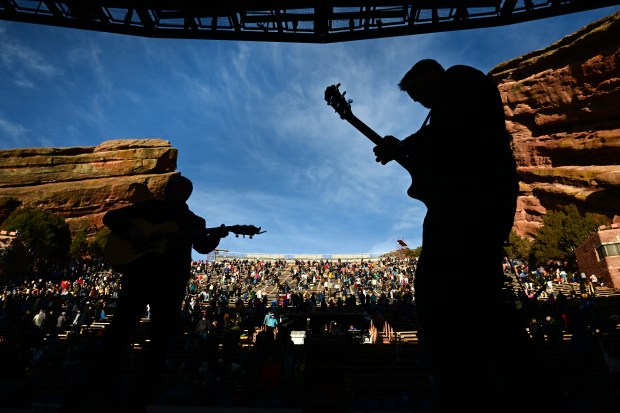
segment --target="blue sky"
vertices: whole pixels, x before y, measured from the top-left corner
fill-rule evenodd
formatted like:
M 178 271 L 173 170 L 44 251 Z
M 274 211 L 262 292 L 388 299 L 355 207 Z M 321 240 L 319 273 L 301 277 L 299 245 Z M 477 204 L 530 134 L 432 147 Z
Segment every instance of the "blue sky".
M 337 82 L 352 100 L 353 113 L 381 135 L 407 136 L 418 129 L 428 112 L 397 89 L 396 84 L 413 63 L 422 58 L 435 58 L 443 65 L 468 64 L 487 72 L 501 62 L 547 46 L 582 27 L 620 9 L 613 7 L 502 27 L 331 44 L 304 44 L 144 38 L 0 21 L 0 148 L 93 146 L 110 139 L 141 138 L 164 138 L 179 150 L 178 170 L 193 180 L 195 188 L 189 207 L 206 219 L 209 226 L 243 224 L 259 225 L 267 232 L 251 239 L 231 236 L 221 241 L 220 248 L 242 253 L 319 254 L 382 253 L 396 249 L 400 238 L 413 248 L 420 245 L 425 205 L 405 195 L 411 179 L 396 163 L 383 166 L 374 161 L 373 144 L 326 105 L 323 95 L 326 87 Z

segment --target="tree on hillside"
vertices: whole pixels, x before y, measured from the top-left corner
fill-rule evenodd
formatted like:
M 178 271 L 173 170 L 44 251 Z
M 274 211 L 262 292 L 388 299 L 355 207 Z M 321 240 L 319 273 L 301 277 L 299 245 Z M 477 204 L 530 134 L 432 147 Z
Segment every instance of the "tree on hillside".
M 417 248 L 411 249 L 408 250 L 408 254 L 405 256 L 408 258 L 418 258 L 420 255 L 422 250 L 422 246 L 418 246 Z
M 419 257 L 421 253 L 422 248 L 423 247 L 419 246 L 414 249 L 407 247 L 403 247 L 393 251 L 387 253 L 384 256 L 392 257 L 400 259 L 414 259 Z
M 89 251 L 94 255 L 99 257 L 103 257 L 105 249 L 106 244 L 109 236 L 111 232 L 109 228 L 104 227 L 98 231 L 93 238 L 89 245 Z
M 533 241 L 523 237 L 518 236 L 513 230 L 509 235 L 509 244 L 506 248 L 506 254 L 511 261 L 518 260 L 527 261 L 530 255 Z
M 86 230 L 79 230 L 73 236 L 69 251 L 69 255 L 73 258 L 78 259 L 84 257 L 89 251 L 89 244 L 87 238 Z
M 557 260 L 571 264 L 576 263 L 575 250 L 585 239 L 590 234 L 595 231 L 601 225 L 607 223 L 604 219 L 588 213 L 581 215 L 576 206 L 571 204 L 557 211 L 548 211 L 543 220 L 543 225 L 539 230 L 533 243 L 530 255 L 530 262 L 540 264 L 544 264 L 548 262 Z
M 63 259 L 67 257 L 71 243 L 71 234 L 68 226 L 64 219 L 60 216 L 39 208 L 19 208 L 11 213 L 7 219 L 3 222 L 3 229 L 10 231 L 18 231 L 19 237 L 27 248 L 31 256 L 34 261 Z

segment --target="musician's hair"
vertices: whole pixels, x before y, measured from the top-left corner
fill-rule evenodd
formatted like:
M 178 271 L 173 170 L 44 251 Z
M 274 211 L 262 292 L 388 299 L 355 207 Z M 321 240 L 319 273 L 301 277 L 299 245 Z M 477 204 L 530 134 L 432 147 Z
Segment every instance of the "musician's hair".
M 445 70 L 442 65 L 433 59 L 423 59 L 414 64 L 408 72 L 406 73 L 398 84 L 401 91 L 406 91 L 410 80 L 414 78 L 428 76 L 434 74 L 443 74 Z
M 193 191 L 193 185 L 191 180 L 179 174 L 171 175 L 165 186 L 164 191 L 164 198 L 167 199 L 181 201 L 186 201 L 191 195 Z

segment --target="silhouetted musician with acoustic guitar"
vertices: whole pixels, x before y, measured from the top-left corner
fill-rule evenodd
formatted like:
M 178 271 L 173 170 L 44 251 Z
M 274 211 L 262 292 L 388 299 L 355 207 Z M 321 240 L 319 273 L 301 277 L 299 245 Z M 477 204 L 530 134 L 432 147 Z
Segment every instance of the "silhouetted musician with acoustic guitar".
M 121 289 L 111 323 L 104 333 L 99 360 L 100 371 L 95 371 L 99 381 L 117 379 L 118 368 L 126 361 L 132 335 L 136 330 L 148 304 L 150 308 L 149 339 L 141 374 L 129 393 L 124 407 L 126 411 L 138 412 L 144 410 L 150 392 L 157 388 L 157 381 L 179 326 L 182 303 L 186 293 L 186 286 L 191 275 L 192 249 L 202 254 L 211 253 L 219 244 L 221 239 L 239 228 L 222 226 L 213 228 L 206 228 L 205 220 L 192 212 L 186 203 L 193 190 L 192 181 L 180 175 L 172 175 L 164 188 L 163 199 L 152 199 L 107 212 L 103 219 L 104 224 L 112 231 L 105 252 L 106 258 L 122 272 Z M 251 236 L 259 232 L 260 228 L 247 226 L 252 232 L 246 234 Z
M 521 396 L 523 383 L 534 383 L 529 370 L 538 360 L 525 330 L 504 294 L 503 247 L 508 238 L 515 215 L 518 184 L 510 137 L 506 129 L 503 105 L 497 86 L 487 75 L 472 67 L 459 65 L 444 69 L 436 60 L 424 59 L 413 65 L 398 84 L 399 88 L 430 111 L 425 123 L 417 132 L 402 140 L 389 135 L 382 138 L 350 113 L 350 101 L 346 101 L 336 85 L 326 88 L 326 100 L 336 111 L 376 144 L 374 151 L 377 162 L 384 164 L 395 160 L 410 173 L 413 182 L 407 193 L 427 206 L 423 227 L 422 248 L 415 274 L 415 300 L 423 342 L 429 358 L 434 390 L 434 412 L 472 411 L 487 412 L 522 410 L 524 405 L 515 401 Z M 527 409 L 540 407 L 537 387 L 531 384 Z
M 534 393 L 528 401 L 528 409 L 542 409 L 539 390 L 528 366 L 533 363 L 543 370 L 536 353 L 510 302 L 502 291 L 505 278 L 502 265 L 504 254 L 503 248 L 513 225 L 518 191 L 518 182 L 509 134 L 506 129 L 503 105 L 496 84 L 486 75 L 473 67 L 457 65 L 445 70 L 436 60 L 426 59 L 415 64 L 399 83 L 399 88 L 430 111 L 427 123 L 417 132 L 401 141 L 389 135 L 373 150 L 380 163 L 404 157 L 410 169 L 415 197 L 423 201 L 427 207 L 423 228 L 423 244 L 414 280 L 416 305 L 425 344 L 430 359 L 436 393 L 435 410 L 440 412 L 471 411 L 481 412 L 520 411 L 524 407 L 516 402 L 522 394 L 522 383 L 531 383 Z

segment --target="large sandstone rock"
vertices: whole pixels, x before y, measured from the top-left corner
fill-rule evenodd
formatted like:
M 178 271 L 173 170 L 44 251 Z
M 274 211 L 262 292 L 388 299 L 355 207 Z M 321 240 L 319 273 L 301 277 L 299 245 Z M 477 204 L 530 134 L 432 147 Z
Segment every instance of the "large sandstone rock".
M 0 150 L 0 223 L 19 205 L 42 208 L 65 217 L 72 231 L 84 229 L 91 235 L 102 226 L 101 219 L 105 211 L 159 195 L 170 176 L 176 173 L 178 149 L 172 147 L 169 141 L 158 139 L 129 139 L 125 140 L 111 140 L 94 147 L 35 148 Z
M 489 74 L 498 82 L 505 106 L 509 131 L 512 136 L 521 184 L 514 230 L 521 236 L 533 236 L 541 225 L 544 215 L 548 211 L 570 203 L 574 204 L 581 210 L 603 215 L 611 219 L 620 213 L 620 12 L 589 25 L 542 50 L 538 50 L 503 63 L 494 68 Z

